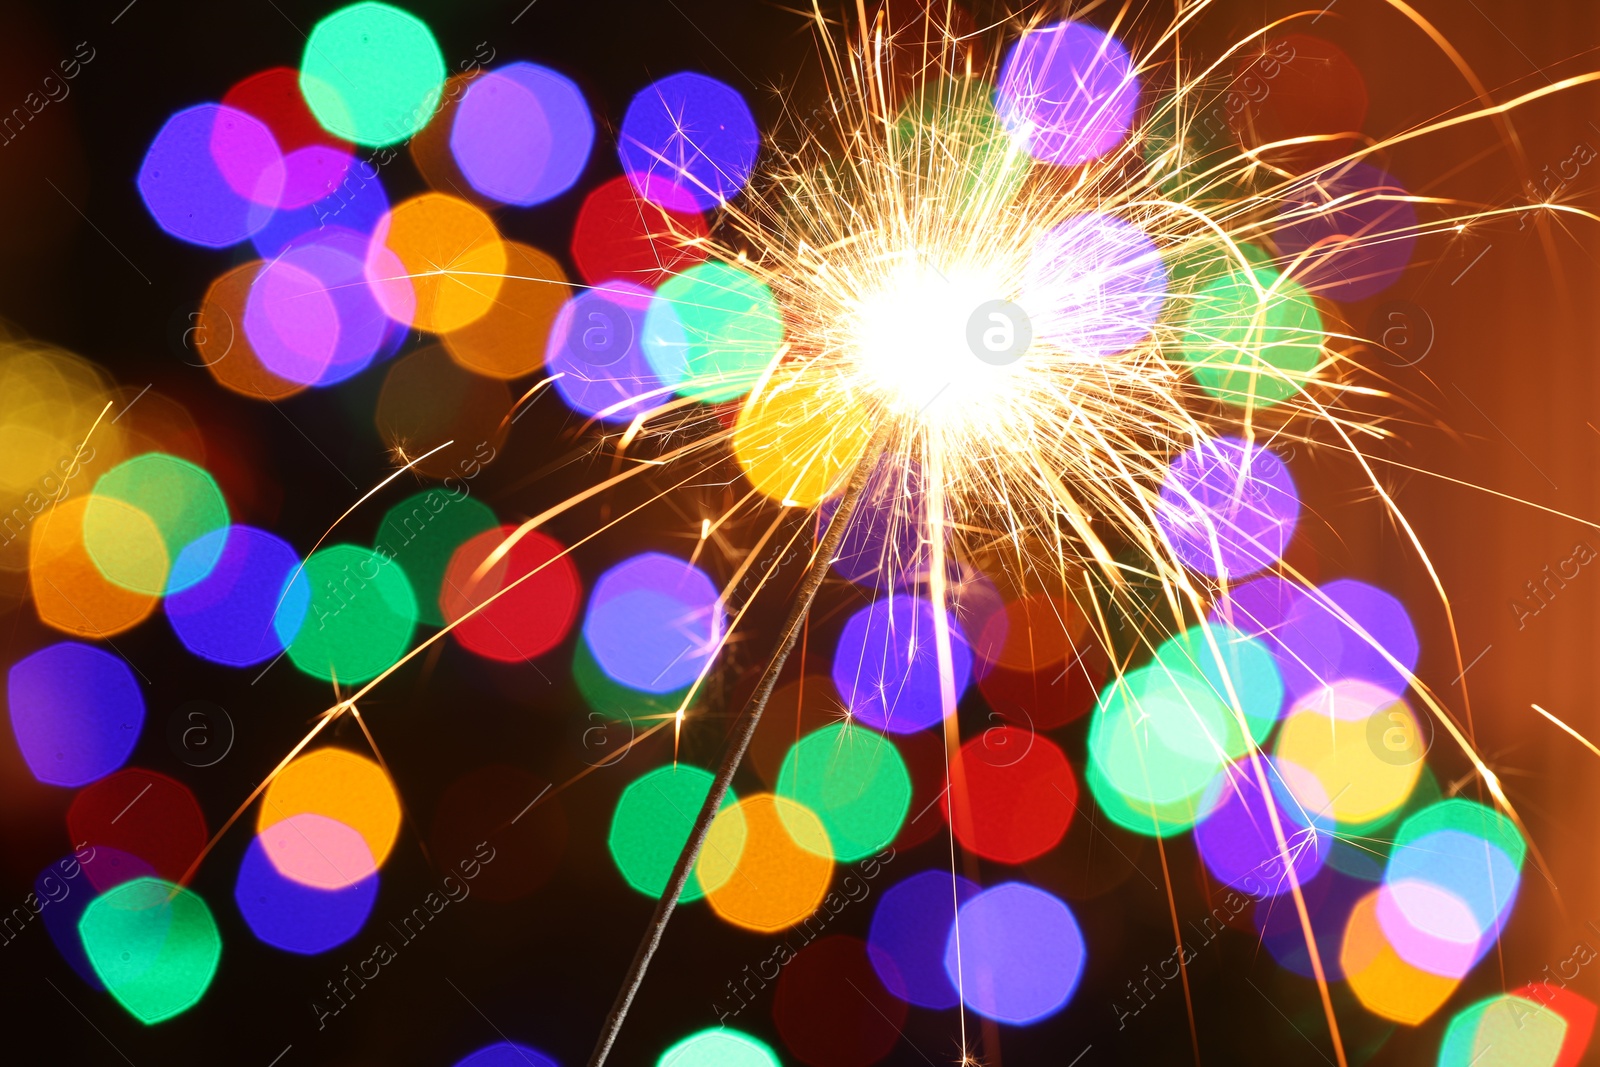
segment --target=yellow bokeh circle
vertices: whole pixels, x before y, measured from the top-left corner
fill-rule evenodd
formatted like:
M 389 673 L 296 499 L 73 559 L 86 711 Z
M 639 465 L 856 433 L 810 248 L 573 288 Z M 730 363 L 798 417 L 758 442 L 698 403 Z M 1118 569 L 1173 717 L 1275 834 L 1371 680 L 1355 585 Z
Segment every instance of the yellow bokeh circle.
M 864 451 L 872 432 L 868 412 L 852 391 L 811 363 L 781 363 L 744 403 L 735 426 L 733 451 L 745 475 L 761 494 L 787 505 L 814 506 L 839 490 Z
M 401 815 L 397 792 L 385 771 L 374 761 L 342 748 L 326 747 L 304 754 L 293 761 L 271 782 L 263 798 L 257 824 L 258 831 L 265 831 L 282 821 L 304 814 L 321 816 L 339 822 L 361 834 L 375 866 L 381 866 L 391 852 L 398 833 Z
M 711 908 L 724 920 L 747 929 L 771 932 L 794 926 L 815 912 L 825 897 L 834 870 L 827 833 L 818 817 L 802 804 L 770 793 L 760 792 L 722 810 L 713 823 L 697 864 L 697 874 Z
M 460 199 L 440 193 L 426 193 L 398 204 L 376 224 L 366 266 L 369 284 L 382 309 L 395 320 L 428 332 L 445 333 L 460 329 L 485 316 L 494 306 L 506 275 L 507 249 L 492 219 L 484 211 Z

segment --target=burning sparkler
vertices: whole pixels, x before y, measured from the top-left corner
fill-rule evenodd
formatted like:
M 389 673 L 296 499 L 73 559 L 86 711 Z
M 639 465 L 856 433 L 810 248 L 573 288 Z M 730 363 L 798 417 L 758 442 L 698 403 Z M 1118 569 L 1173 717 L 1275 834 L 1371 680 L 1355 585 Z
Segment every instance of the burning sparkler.
M 809 120 L 792 119 L 759 166 L 760 132 L 733 90 L 699 74 L 666 77 L 634 102 L 618 137 L 626 176 L 590 195 L 579 233 L 628 232 L 635 246 L 585 245 L 574 255 L 592 284 L 572 300 L 551 257 L 501 238 L 484 209 L 438 192 L 375 210 L 354 192 L 331 236 L 286 235 L 337 145 L 321 135 L 290 152 L 246 112 L 286 90 L 329 134 L 372 145 L 412 136 L 421 170 L 454 167 L 481 198 L 525 207 L 575 182 L 595 133 L 576 85 L 530 63 L 449 79 L 418 20 L 375 3 L 346 8 L 298 77 L 257 75 L 228 103 L 180 112 L 159 135 L 139 179 L 147 206 L 170 232 L 202 245 L 255 241 L 264 261 L 218 278 L 201 318 L 258 351 L 207 361 L 228 389 L 270 399 L 358 374 L 405 325 L 441 335 L 391 371 L 378 408 L 399 467 L 333 525 L 410 469 L 470 481 L 529 404 L 553 391 L 604 426 L 615 473 L 513 527 L 457 507 L 445 559 L 412 563 L 443 596 L 421 608 L 392 553 L 316 543 L 305 560 L 265 533 L 236 547 L 221 494 L 192 463 L 153 461 L 104 476 L 64 541 L 33 549 L 38 579 L 82 556 L 144 616 L 163 595 L 174 623 L 212 641 L 209 596 L 182 596 L 216 570 L 265 568 L 248 643 L 206 649 L 236 667 L 285 657 L 334 686 L 336 701 L 169 887 L 167 899 L 210 921 L 183 889 L 217 839 L 262 795 L 326 797 L 298 758 L 347 712 L 377 752 L 359 703 L 448 634 L 489 659 L 527 659 L 560 643 L 580 610 L 572 552 L 645 508 L 638 504 L 565 546 L 541 528 L 652 472 L 681 487 L 736 463 L 748 487 L 721 515 L 701 517 L 696 554 L 740 517 L 766 523 L 721 590 L 688 560 L 640 556 L 597 582 L 574 665 L 580 684 L 626 690 L 651 734 L 700 728 L 698 696 L 765 596 L 782 596 L 785 557 L 807 561 L 768 656 L 691 823 L 674 829 L 675 863 L 628 880 L 659 902 L 589 1062 L 604 1064 L 674 909 L 691 887 L 734 923 L 782 929 L 817 907 L 807 894 L 755 916 L 727 901 L 749 822 L 807 861 L 823 890 L 835 861 L 895 839 L 911 789 L 890 739 L 942 732 L 940 803 L 951 830 L 945 948 L 935 967 L 960 1009 L 962 1062 L 978 1063 L 966 1016 L 1024 1024 L 1061 1010 L 1082 975 L 1085 943 L 1067 905 L 1040 890 L 1007 884 L 1005 899 L 963 894 L 956 849 L 1015 864 L 1051 849 L 1077 806 L 1077 779 L 1051 742 L 988 765 L 962 737 L 957 710 L 973 678 L 1047 662 L 1099 697 L 1088 734 L 1087 787 L 1109 820 L 1158 842 L 1188 830 L 1217 883 L 1282 903 L 1298 967 L 1317 983 L 1336 1059 L 1347 1062 L 1329 987 L 1337 972 L 1378 1016 L 1416 1022 L 1434 1012 L 1500 934 L 1527 849 L 1516 814 L 1456 716 L 1416 674 L 1417 636 L 1400 602 L 1361 581 L 1314 582 L 1286 556 L 1303 514 L 1286 448 L 1344 456 L 1433 570 L 1365 450 L 1394 433 L 1380 413 L 1391 392 L 1337 309 L 1392 284 L 1422 239 L 1498 214 L 1413 195 L 1377 164 L 1387 148 L 1470 122 L 1502 122 L 1517 107 L 1600 76 L 1579 75 L 1497 104 L 1470 77 L 1480 106 L 1376 143 L 1345 129 L 1285 129 L 1263 108 L 1301 54 L 1332 70 L 1340 59 L 1290 21 L 1264 26 L 1199 64 L 1183 43 L 1212 0 L 1188 4 L 1154 33 L 1130 5 L 1101 26 L 1031 17 L 979 28 L 949 0 L 812 15 L 824 82 Z M 901 771 L 884 825 L 847 826 L 777 790 L 732 804 L 729 789 L 826 578 L 836 572 L 874 594 L 841 635 L 831 674 L 844 708 L 834 751 L 859 742 Z M 1337 961 L 1325 954 L 1307 884 L 1338 863 L 1337 844 L 1382 833 L 1394 842 L 1383 878 L 1347 913 Z M 507 167 L 495 141 L 523 96 L 578 152 L 532 175 Z M 306 805 L 282 821 L 375 872 L 401 820 L 397 798 L 365 836 Z M 1493 806 L 1427 794 L 1423 722 L 1436 721 L 1469 758 Z M 430 421 L 443 382 L 492 415 L 471 457 L 407 426 Z M 336 82 L 369 61 L 375 26 L 409 46 L 375 83 L 403 98 L 345 93 Z M 262 819 L 263 849 L 281 876 L 311 884 L 318 861 L 275 823 Z M 199 137 L 230 209 L 197 216 L 181 174 Z M 980 809 L 1014 806 L 1034 774 L 1060 818 L 1041 828 L 999 826 Z M 513 406 L 503 382 L 529 372 L 522 330 L 549 329 L 548 373 Z M 1000 950 L 997 929 L 1038 945 L 1021 965 Z M 1019 991 L 994 976 L 1038 964 L 1049 974 Z M 391 521 L 421 539 L 429 514 L 401 508 Z M 182 497 L 208 505 L 205 524 L 165 501 Z M 378 767 L 340 771 L 381 786 L 388 774 Z M 408 648 L 419 614 L 441 628 Z M 1394 0 L 1390 6 L 1442 42 L 1421 16 Z

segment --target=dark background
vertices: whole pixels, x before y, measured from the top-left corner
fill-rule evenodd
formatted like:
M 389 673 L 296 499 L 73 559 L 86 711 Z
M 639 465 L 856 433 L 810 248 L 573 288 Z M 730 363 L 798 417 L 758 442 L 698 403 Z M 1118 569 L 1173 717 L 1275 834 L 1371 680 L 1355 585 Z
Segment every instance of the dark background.
M 1458 712 L 1470 681 L 1477 744 L 1501 774 L 1548 866 L 1529 865 L 1505 946 L 1419 1031 L 1381 1026 L 1335 990 L 1352 1062 L 1432 1063 L 1448 1016 L 1481 995 L 1536 979 L 1581 941 L 1600 945 L 1594 833 L 1600 763 L 1528 709 L 1536 701 L 1593 735 L 1595 638 L 1600 582 L 1586 573 L 1520 630 L 1510 599 L 1595 530 L 1568 516 L 1598 517 L 1593 223 L 1580 219 L 1537 229 L 1493 222 L 1420 244 L 1416 264 L 1389 295 L 1411 300 L 1437 335 L 1424 362 L 1388 372 L 1414 406 L 1391 405 L 1398 437 L 1378 455 L 1432 474 L 1381 467 L 1432 556 L 1456 613 L 1460 661 L 1425 569 L 1346 464 L 1306 455 L 1294 468 L 1324 526 L 1307 531 L 1323 578 L 1352 574 L 1402 592 L 1423 631 L 1422 677 Z M 368 931 L 320 958 L 290 957 L 254 940 L 231 902 L 252 814 L 224 839 L 193 882 L 223 928 L 222 966 L 203 1002 L 177 1019 L 147 1028 L 76 978 L 38 922 L 0 950 L 6 1045 L 19 1063 L 448 1064 L 503 1035 L 577 1065 L 587 1054 L 650 908 L 614 874 L 604 830 L 622 785 L 672 756 L 666 735 L 588 776 L 587 710 L 569 678 L 571 641 L 532 667 L 500 668 L 448 646 L 404 669 L 362 705 L 410 812 L 425 831 L 444 787 L 487 762 L 508 762 L 561 787 L 546 802 L 542 831 L 507 844 L 507 862 L 550 865 L 544 887 L 513 904 L 473 898 L 452 907 L 322 1031 L 309 1004 L 344 967 L 368 956 L 379 925 L 411 909 L 436 882 L 409 820 L 386 868 Z M 153 387 L 188 406 L 213 452 L 252 472 L 235 518 L 273 529 L 304 551 L 354 499 L 393 468 L 370 419 L 382 370 L 269 407 L 220 390 L 182 348 L 180 323 L 231 258 L 166 238 L 143 210 L 132 177 L 163 119 L 270 65 L 298 65 L 305 31 L 337 4 L 266 0 L 195 4 L 114 2 L 0 7 L 0 109 L 10 109 L 83 40 L 96 50 L 64 103 L 54 103 L 0 152 L 0 317 L 99 363 L 123 385 Z M 406 6 L 432 25 L 451 69 L 487 42 L 500 62 L 525 58 L 557 68 L 580 83 L 602 127 L 587 173 L 558 201 L 498 216 L 505 234 L 562 257 L 582 194 L 618 172 L 609 131 L 639 87 L 677 69 L 703 70 L 741 89 L 765 126 L 778 119 L 781 91 L 814 92 L 815 59 L 804 17 L 784 5 L 743 1 L 413 3 Z M 1121 1030 L 1112 1004 L 1173 946 L 1156 847 L 1115 832 L 1091 850 L 1109 890 L 1072 902 L 1089 942 L 1089 968 L 1071 1006 L 1032 1029 L 972 1027 L 986 1062 L 1031 1065 L 1191 1062 L 1183 993 L 1171 987 Z M 119 649 L 148 676 L 148 728 L 131 762 L 184 780 L 217 828 L 332 700 L 326 688 L 281 664 L 260 683 L 187 655 L 160 621 L 118 638 Z M 1245 931 L 1224 934 L 1191 965 L 1194 1023 L 1203 1060 L 1226 1063 L 1332 1062 L 1315 986 L 1282 972 Z M 1419 192 L 1492 207 L 1521 202 L 1524 179 L 1600 138 L 1600 96 L 1583 87 L 1518 113 L 1512 139 L 1485 123 L 1389 152 L 1386 165 Z M 1500 99 L 1600 65 L 1600 9 L 1580 0 L 1533 6 L 1510 0 L 1423 0 L 1418 4 Z M 612 1061 L 648 1065 L 675 1039 L 715 1022 L 710 1003 L 776 943 L 691 908 L 678 912 Z M 1367 132 L 1390 135 L 1471 101 L 1471 87 L 1420 29 L 1377 0 L 1339 0 L 1309 31 L 1335 41 L 1356 59 L 1373 98 Z M 584 448 L 576 422 L 547 400 L 518 423 L 501 457 L 473 488 L 506 521 L 518 521 L 611 471 Z M 72 794 L 34 783 L 8 735 L 0 744 L 0 907 L 19 905 L 38 871 L 69 850 L 63 815 Z M 578 554 L 584 579 L 648 546 L 686 554 L 726 494 L 715 486 L 680 492 Z M 239 732 L 232 752 L 214 767 L 187 768 L 166 745 L 169 712 L 195 697 L 225 706 Z M 890 1064 L 952 1063 L 958 1058 L 956 1015 L 913 1010 Z M 1282 4 L 1221 2 L 1190 39 L 1204 49 L 1294 10 Z M 0 660 L 8 664 L 53 639 L 19 598 L 0 605 Z M 1207 911 L 1187 839 L 1166 843 L 1180 918 L 1197 919 Z M 716 692 L 684 736 L 683 758 L 710 764 L 728 720 Z M 1092 833 L 1080 822 L 1055 868 L 1020 872 L 1060 892 L 1081 881 Z M 644 486 L 556 521 L 552 533 L 569 542 L 649 493 Z M 874 890 L 948 860 L 942 837 L 900 853 Z M 369 542 L 383 509 L 414 487 L 403 481 L 341 527 L 340 539 Z M 858 593 L 830 587 L 812 636 L 825 649 Z M 733 573 L 746 529 L 735 527 L 702 561 L 719 581 Z M 383 174 L 392 202 L 425 188 L 404 152 Z M 776 621 L 766 614 L 724 672 L 734 680 L 758 657 Z M 769 1016 L 771 991 L 736 1023 L 782 1048 Z M 871 900 L 843 912 L 829 931 L 865 936 Z M 1443 783 L 1462 776 L 1467 765 L 1443 740 L 1432 758 Z M 1598 171 L 1580 175 L 1562 197 L 1592 209 Z M 1171 12 L 1154 6 L 1135 17 L 1133 36 L 1154 32 Z M 1083 730 L 1068 726 L 1055 738 L 1081 763 Z M 365 743 L 348 718 L 331 738 L 361 751 Z M 969 729 L 981 729 L 987 713 L 976 697 L 962 710 Z M 1600 984 L 1587 970 L 1572 987 L 1594 999 Z M 1360 332 L 1369 308 L 1344 309 Z M 987 864 L 991 884 L 1017 872 Z

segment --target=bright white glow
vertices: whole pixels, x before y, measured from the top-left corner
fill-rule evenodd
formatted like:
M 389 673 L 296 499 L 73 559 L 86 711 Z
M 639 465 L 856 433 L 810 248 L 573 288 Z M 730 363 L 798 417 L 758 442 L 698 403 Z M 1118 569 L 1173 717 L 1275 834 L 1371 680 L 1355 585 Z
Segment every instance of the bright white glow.
M 1006 296 L 998 281 L 976 270 L 955 268 L 941 269 L 913 260 L 889 272 L 882 288 L 865 295 L 856 306 L 853 342 L 866 387 L 882 396 L 896 414 L 915 417 L 932 424 L 972 424 L 989 418 L 1028 361 L 1026 354 L 1015 363 L 999 367 L 978 357 L 969 343 L 969 321 L 982 304 Z

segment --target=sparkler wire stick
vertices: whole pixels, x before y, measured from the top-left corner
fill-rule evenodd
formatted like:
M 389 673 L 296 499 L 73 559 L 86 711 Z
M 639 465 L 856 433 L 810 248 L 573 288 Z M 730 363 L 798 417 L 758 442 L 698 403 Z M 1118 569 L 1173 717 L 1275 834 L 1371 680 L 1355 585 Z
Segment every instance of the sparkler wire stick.
M 787 659 L 793 649 L 871 473 L 886 448 L 892 424 L 886 424 L 872 438 L 852 471 L 851 477 L 791 605 L 773 653 L 729 741 L 719 769 L 639 945 L 588 1062 L 588 1067 L 603 1067 L 640 986 L 711 827 L 752 738 Z

